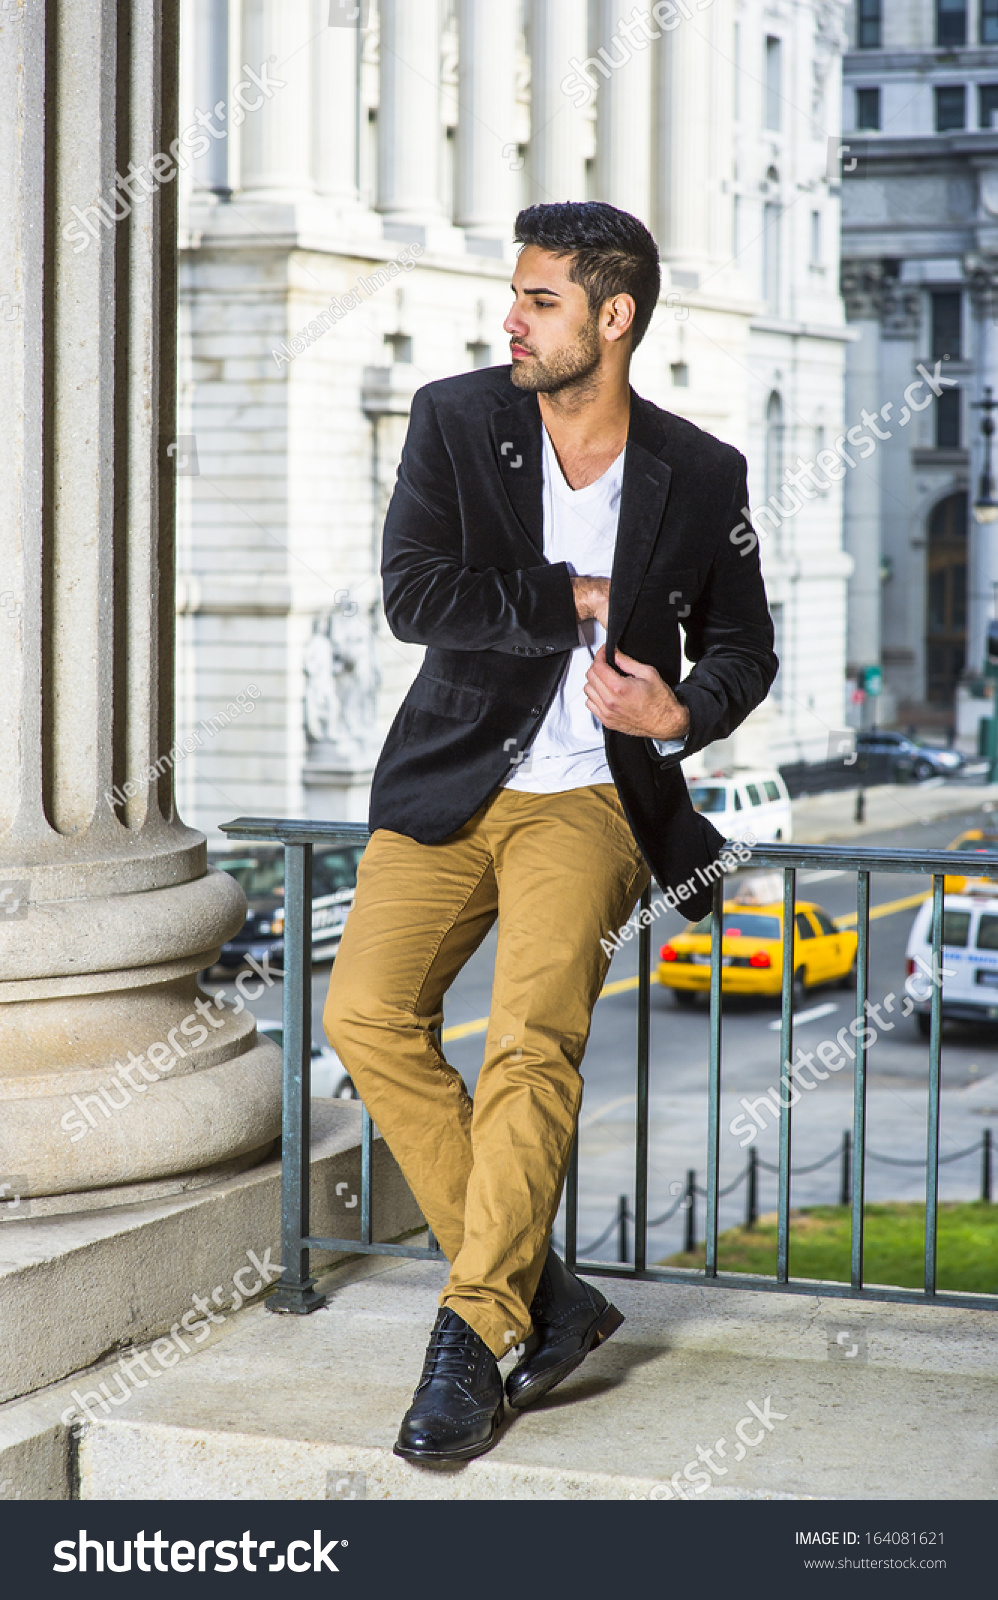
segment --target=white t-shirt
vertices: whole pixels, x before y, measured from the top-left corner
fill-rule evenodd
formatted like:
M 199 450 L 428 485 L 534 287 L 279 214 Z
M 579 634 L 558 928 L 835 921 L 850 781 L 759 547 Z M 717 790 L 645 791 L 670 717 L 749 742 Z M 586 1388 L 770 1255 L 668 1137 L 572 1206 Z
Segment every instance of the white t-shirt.
M 579 623 L 579 644 L 571 652 L 556 694 L 524 758 L 514 766 L 504 786 L 532 793 L 553 793 L 591 784 L 614 782 L 606 760 L 602 725 L 587 706 L 584 692 L 586 675 L 599 646 L 605 642 L 605 630 L 594 618 Z M 543 552 L 551 563 L 566 561 L 570 574 L 610 577 L 616 540 L 626 449 L 598 480 L 576 491 L 567 484 L 546 429 L 543 429 Z

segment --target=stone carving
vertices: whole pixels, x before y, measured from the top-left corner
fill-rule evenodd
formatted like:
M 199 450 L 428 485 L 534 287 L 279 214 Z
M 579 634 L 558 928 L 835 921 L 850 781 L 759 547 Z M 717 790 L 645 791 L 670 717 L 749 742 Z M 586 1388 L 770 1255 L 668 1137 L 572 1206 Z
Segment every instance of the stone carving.
M 304 653 L 305 691 L 305 726 L 310 758 L 354 757 L 367 752 L 376 738 L 376 694 L 380 682 L 369 619 L 349 598 L 315 617 L 312 633 Z
M 918 335 L 920 316 L 920 303 L 917 288 L 901 284 L 892 264 L 879 259 L 845 258 L 841 264 L 841 290 L 848 320 L 880 320 L 885 338 L 912 338 Z
M 984 253 L 971 253 L 964 257 L 964 267 L 975 308 L 979 316 L 993 320 L 998 316 L 998 256 Z

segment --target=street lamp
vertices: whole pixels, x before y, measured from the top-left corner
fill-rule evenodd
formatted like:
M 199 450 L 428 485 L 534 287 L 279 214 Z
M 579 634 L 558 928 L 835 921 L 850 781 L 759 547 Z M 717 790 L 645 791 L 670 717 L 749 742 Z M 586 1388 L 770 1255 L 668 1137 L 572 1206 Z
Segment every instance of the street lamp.
M 980 479 L 979 493 L 972 507 L 977 523 L 988 524 L 998 521 L 998 501 L 995 497 L 995 485 L 992 469 L 992 446 L 995 427 L 993 412 L 998 409 L 998 401 L 992 397 L 992 388 L 988 385 L 984 389 L 984 400 L 972 404 L 972 409 L 982 409 L 981 431 L 985 443 L 984 464 Z

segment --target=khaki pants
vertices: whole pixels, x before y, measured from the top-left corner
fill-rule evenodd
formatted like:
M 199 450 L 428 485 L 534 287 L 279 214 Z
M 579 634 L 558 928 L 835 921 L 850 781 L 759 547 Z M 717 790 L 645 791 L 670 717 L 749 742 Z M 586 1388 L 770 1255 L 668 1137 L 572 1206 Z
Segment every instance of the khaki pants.
M 324 1015 L 325 1030 L 395 1157 L 452 1267 L 440 1303 L 455 1310 L 499 1357 L 531 1330 L 529 1308 L 541 1271 L 567 1168 L 583 1090 L 579 1069 L 609 960 L 599 941 L 626 920 L 650 878 L 613 785 L 598 784 L 545 796 L 501 789 L 460 829 L 440 844 L 425 845 L 388 830 L 375 830 L 359 866 L 356 894 L 333 968 Z M 473 1102 L 459 1074 L 446 1062 L 433 1031 L 441 1024 L 443 996 L 498 917 L 498 948 L 483 1064 Z

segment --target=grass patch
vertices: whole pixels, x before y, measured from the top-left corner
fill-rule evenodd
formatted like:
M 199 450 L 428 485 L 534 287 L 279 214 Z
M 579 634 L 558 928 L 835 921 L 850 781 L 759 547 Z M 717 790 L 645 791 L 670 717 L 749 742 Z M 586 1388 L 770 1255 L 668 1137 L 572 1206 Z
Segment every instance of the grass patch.
M 937 1246 L 937 1287 L 942 1290 L 998 1294 L 998 1205 L 977 1202 L 939 1204 Z M 924 1284 L 925 1203 L 869 1204 L 865 1209 L 864 1248 L 864 1278 L 867 1283 L 919 1288 Z M 791 1212 L 790 1276 L 849 1283 L 850 1274 L 850 1209 L 842 1206 L 818 1206 Z M 777 1219 L 774 1213 L 762 1217 L 752 1230 L 739 1227 L 720 1233 L 718 1241 L 718 1269 L 723 1272 L 776 1276 Z M 693 1254 L 681 1252 L 665 1259 L 660 1265 L 703 1268 L 703 1245 Z

